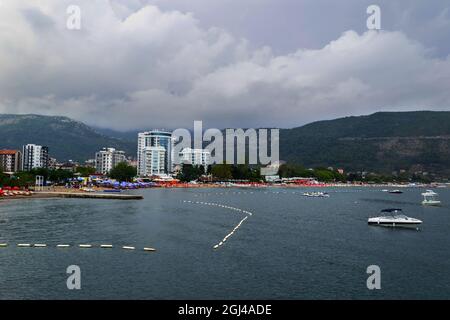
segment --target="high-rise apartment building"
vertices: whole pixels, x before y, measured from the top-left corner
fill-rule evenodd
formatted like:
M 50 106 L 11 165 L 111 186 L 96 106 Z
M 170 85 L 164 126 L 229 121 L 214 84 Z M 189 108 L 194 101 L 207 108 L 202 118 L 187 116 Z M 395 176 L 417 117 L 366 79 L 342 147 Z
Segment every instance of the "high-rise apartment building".
M 95 154 L 95 162 L 96 172 L 107 175 L 114 167 L 121 162 L 126 162 L 126 157 L 124 151 L 120 151 L 113 148 L 105 148 Z
M 48 168 L 49 164 L 49 158 L 48 147 L 39 145 L 32 144 L 28 144 L 23 146 L 22 161 L 22 166 L 24 171 L 29 171 L 33 169 L 40 168 Z
M 179 154 L 179 156 L 181 163 L 194 165 L 199 166 L 208 166 L 210 163 L 211 154 L 209 150 L 202 149 L 198 149 L 184 148 Z
M 165 162 L 166 152 L 165 148 L 161 147 L 145 147 L 142 153 L 144 161 L 144 164 L 142 170 L 142 176 L 156 176 L 163 175 L 166 173 L 165 168 Z
M 22 156 L 20 151 L 18 150 L 0 150 L 0 170 L 4 172 L 16 172 L 21 170 L 22 168 Z
M 149 147 L 160 148 L 164 148 L 164 170 L 160 174 L 168 174 L 172 173 L 173 169 L 172 159 L 173 159 L 172 151 L 173 149 L 173 142 L 172 133 L 167 131 L 161 130 L 151 130 L 153 131 L 143 132 L 138 134 L 138 145 L 137 160 L 138 176 L 144 176 L 148 175 L 148 170 L 146 166 L 147 159 L 145 155 L 149 153 L 143 152 Z M 162 149 L 158 149 L 160 153 Z

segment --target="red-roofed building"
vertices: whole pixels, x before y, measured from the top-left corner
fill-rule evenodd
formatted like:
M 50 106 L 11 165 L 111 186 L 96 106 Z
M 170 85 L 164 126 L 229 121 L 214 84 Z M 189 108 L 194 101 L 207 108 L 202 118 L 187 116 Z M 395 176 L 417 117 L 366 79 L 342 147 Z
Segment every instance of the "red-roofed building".
M 17 150 L 0 150 L 0 169 L 4 172 L 16 172 L 20 170 L 21 170 L 21 152 Z

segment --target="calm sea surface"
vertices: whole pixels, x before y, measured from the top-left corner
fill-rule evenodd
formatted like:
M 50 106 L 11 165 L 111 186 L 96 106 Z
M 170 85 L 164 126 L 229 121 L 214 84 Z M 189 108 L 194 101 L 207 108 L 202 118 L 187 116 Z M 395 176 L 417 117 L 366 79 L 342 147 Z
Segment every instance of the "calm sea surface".
M 0 299 L 335 299 L 413 299 L 450 298 L 450 189 L 436 189 L 443 203 L 443 207 L 424 207 L 420 204 L 422 188 L 409 188 L 399 195 L 386 193 L 374 188 L 328 188 L 331 198 L 307 198 L 300 195 L 308 189 L 164 189 L 138 190 L 146 199 L 142 201 L 126 201 L 65 199 L 0 201 L 0 243 L 11 243 L 9 247 L 0 249 Z M 393 207 L 403 208 L 405 214 L 425 221 L 419 231 L 367 226 L 367 218 L 378 214 L 379 210 Z M 113 244 L 117 246 L 155 247 L 158 252 L 127 251 L 117 247 L 113 249 L 81 249 L 77 247 L 58 249 L 56 244 Z M 247 215 L 242 212 L 221 207 L 182 201 L 217 203 L 249 211 L 253 213 L 231 237 L 217 250 L 212 249 Z M 366 270 L 369 265 L 378 265 L 381 269 L 381 290 L 368 291 Z M 81 267 L 81 290 L 68 290 L 66 269 L 70 264 Z M 16 243 L 46 243 L 48 248 L 17 248 Z

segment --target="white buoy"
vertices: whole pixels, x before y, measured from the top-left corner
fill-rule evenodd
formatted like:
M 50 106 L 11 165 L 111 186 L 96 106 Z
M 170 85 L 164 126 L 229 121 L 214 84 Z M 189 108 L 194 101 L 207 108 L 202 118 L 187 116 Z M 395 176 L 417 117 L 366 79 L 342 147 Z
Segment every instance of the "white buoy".
M 82 248 L 92 248 L 92 245 L 88 244 L 80 244 L 79 247 Z
M 67 248 L 71 246 L 67 244 L 66 244 L 59 244 L 58 243 L 57 248 Z
M 99 247 L 101 248 L 113 248 L 113 245 L 105 244 L 104 244 Z
M 135 250 L 135 247 L 129 246 L 123 246 L 122 248 L 126 250 Z

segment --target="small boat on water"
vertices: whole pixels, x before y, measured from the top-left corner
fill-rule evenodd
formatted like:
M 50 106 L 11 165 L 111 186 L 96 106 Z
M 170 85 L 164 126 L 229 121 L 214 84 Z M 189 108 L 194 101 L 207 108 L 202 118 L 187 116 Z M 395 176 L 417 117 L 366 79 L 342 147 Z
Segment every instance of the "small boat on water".
M 328 193 L 324 192 L 307 192 L 303 193 L 303 196 L 310 197 L 329 197 L 330 195 Z
M 394 190 L 387 191 L 390 193 L 393 194 L 402 194 L 403 192 L 403 191 L 396 189 Z
M 422 193 L 422 195 L 424 198 L 424 200 L 422 202 L 423 205 L 436 206 L 437 206 L 441 205 L 441 201 L 437 199 L 438 195 L 438 194 L 431 190 L 426 190 L 426 192 Z
M 387 209 L 381 210 L 381 213 L 386 214 L 382 216 L 374 217 L 368 219 L 368 224 L 371 225 L 387 226 L 392 227 L 410 227 L 417 228 L 418 225 L 422 224 L 421 220 L 409 217 L 408 217 L 402 213 L 402 209 L 397 209 L 393 208 L 391 209 Z

